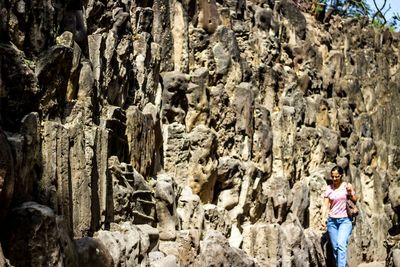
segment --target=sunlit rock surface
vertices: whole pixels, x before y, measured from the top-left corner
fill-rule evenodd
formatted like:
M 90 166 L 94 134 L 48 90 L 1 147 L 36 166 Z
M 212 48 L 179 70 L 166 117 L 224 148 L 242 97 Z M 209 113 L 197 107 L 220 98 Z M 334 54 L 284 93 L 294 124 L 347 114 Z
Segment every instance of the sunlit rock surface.
M 355 222 L 349 248 L 349 266 L 400 266 L 400 109 L 399 34 L 373 27 L 366 18 L 342 18 L 334 16 L 322 23 L 290 1 L 166 1 L 47 1 L 8 0 L 0 2 L 0 223 L 0 265 L 25 266 L 330 266 L 331 255 L 321 223 L 322 194 L 329 178 L 329 170 L 337 163 L 346 170 L 345 180 L 353 184 L 360 199 L 358 203 L 361 213 Z

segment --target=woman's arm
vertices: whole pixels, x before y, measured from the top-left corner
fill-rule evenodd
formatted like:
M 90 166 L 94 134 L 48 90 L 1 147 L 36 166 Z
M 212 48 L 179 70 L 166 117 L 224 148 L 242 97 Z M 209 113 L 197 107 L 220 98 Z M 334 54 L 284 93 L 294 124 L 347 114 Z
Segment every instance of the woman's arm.
M 327 198 L 324 198 L 323 202 L 322 211 L 322 225 L 325 229 L 326 225 L 326 222 L 328 218 L 328 214 L 330 209 L 330 205 L 329 198 L 325 197 Z
M 354 190 L 353 186 L 349 183 L 347 183 L 346 190 L 347 188 L 347 193 L 350 199 L 354 202 L 356 202 L 358 198 L 357 197 Z

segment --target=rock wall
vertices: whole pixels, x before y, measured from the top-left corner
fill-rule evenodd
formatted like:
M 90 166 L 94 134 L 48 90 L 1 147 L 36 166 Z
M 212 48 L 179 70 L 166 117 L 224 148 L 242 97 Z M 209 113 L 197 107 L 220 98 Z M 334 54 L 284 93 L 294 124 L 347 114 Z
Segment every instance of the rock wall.
M 355 222 L 349 249 L 349 266 L 372 262 L 400 267 L 400 109 L 399 34 L 375 28 L 364 18 L 332 18 L 323 24 L 309 14 L 301 12 L 292 1 L 151 0 L 104 1 L 5 0 L 0 3 L 0 185 L 0 263 L 15 266 L 324 266 L 330 266 L 331 257 L 326 235 L 321 227 L 322 194 L 329 179 L 329 171 L 336 164 L 341 165 L 360 198 L 361 213 Z

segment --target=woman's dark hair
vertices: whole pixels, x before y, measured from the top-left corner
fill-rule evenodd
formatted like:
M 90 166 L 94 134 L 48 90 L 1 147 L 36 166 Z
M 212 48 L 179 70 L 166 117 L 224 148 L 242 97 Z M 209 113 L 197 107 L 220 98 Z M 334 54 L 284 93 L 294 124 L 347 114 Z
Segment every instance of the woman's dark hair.
M 343 168 L 337 165 L 332 168 L 331 173 L 334 171 L 336 171 L 341 175 L 345 174 L 344 173 L 344 172 Z

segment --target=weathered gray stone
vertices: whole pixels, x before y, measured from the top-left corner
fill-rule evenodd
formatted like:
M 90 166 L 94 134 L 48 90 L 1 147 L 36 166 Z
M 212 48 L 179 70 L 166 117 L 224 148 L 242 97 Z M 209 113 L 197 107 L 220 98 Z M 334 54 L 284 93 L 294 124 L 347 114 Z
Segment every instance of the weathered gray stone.
M 218 207 L 228 210 L 230 210 L 236 206 L 238 204 L 239 200 L 239 189 L 237 188 L 233 188 L 231 189 L 227 189 L 220 191 L 218 199 Z
M 73 33 L 68 31 L 66 31 L 61 34 L 61 35 L 56 38 L 56 41 L 58 45 L 61 45 L 69 47 L 73 47 L 74 43 Z
M 292 204 L 292 196 L 290 193 L 290 186 L 287 180 L 282 177 L 277 176 L 273 175 L 267 181 L 263 183 L 263 194 L 266 199 L 266 205 L 264 214 L 266 222 L 273 223 L 278 223 L 280 224 L 286 221 L 286 217 Z
M 171 72 L 163 74 L 163 82 L 164 86 L 162 100 L 162 111 L 161 115 L 163 123 L 171 123 L 173 122 L 184 123 L 184 121 L 188 107 L 187 99 L 185 95 L 187 90 L 188 84 L 188 80 L 186 76 L 182 73 L 176 72 Z
M 289 214 L 287 219 L 281 226 L 282 231 L 283 233 L 281 241 L 283 246 L 282 257 L 282 264 L 285 265 L 303 266 L 308 264 L 310 262 L 309 257 L 309 250 L 303 230 L 296 217 Z
M 177 186 L 174 180 L 169 176 L 165 174 L 159 174 L 155 183 L 154 189 L 155 191 L 156 205 L 158 225 L 157 226 L 159 230 L 160 234 L 160 240 L 174 240 L 176 237 L 176 232 L 178 221 L 176 211 L 176 202 Z
M 42 157 L 43 163 L 42 170 L 43 172 L 41 178 L 38 183 L 38 198 L 40 202 L 48 206 L 58 213 L 64 216 L 68 225 L 71 230 L 74 228 L 72 220 L 73 206 L 71 178 L 69 173 L 68 154 L 69 146 L 67 129 L 58 123 L 54 122 L 46 122 L 43 125 L 42 139 L 43 137 L 42 150 Z M 57 159 L 57 164 L 53 164 L 55 163 L 54 159 Z
M 160 70 L 161 72 L 174 70 L 173 59 L 173 40 L 171 30 L 171 23 L 169 17 L 171 13 L 171 8 L 170 3 L 162 0 L 154 0 L 152 8 L 154 13 L 153 28 L 153 34 L 155 42 L 159 44 L 161 52 L 159 57 L 163 60 L 160 63 Z
M 324 252 L 322 247 L 321 246 L 321 239 L 322 241 L 321 233 L 313 230 L 314 229 L 308 228 L 304 230 L 306 246 L 307 251 L 308 249 L 309 257 L 309 261 L 310 266 L 326 266 L 326 262 Z
M 133 48 L 132 41 L 128 36 L 122 37 L 120 41 L 111 30 L 107 35 L 105 42 L 106 47 L 105 48 L 104 77 L 100 89 L 107 97 L 108 103 L 121 107 L 127 106 L 133 102 L 130 98 L 132 94 L 132 90 L 134 78 L 133 76 L 134 72 L 132 68 L 133 67 L 130 62 Z
M 183 186 L 187 184 L 188 176 L 188 168 L 187 164 L 189 159 L 189 141 L 187 135 L 185 131 L 185 126 L 176 122 L 171 124 L 165 125 L 163 128 L 163 137 L 164 143 L 163 150 L 164 170 L 172 176 L 175 180 L 177 184 Z
M 178 267 L 177 261 L 176 257 L 172 255 L 168 255 L 168 256 L 155 260 L 151 262 L 150 263 L 150 267 Z
M 153 17 L 154 19 L 153 11 L 151 8 L 147 7 L 141 8 L 143 7 L 137 7 L 135 11 L 135 17 L 137 20 L 132 22 L 133 26 L 138 33 L 144 32 L 151 33 L 152 31 L 152 27 Z
M 307 225 L 312 229 L 324 230 L 322 227 L 322 220 L 324 220 L 321 213 L 323 201 L 321 197 L 325 191 L 330 169 L 334 166 L 326 166 L 325 168 L 321 166 L 320 168 L 315 170 L 308 176 L 304 178 L 308 185 L 304 185 L 301 181 L 300 184 L 304 191 L 304 187 L 309 188 L 309 199 L 308 216 L 304 218 L 305 220 L 300 219 L 306 229 Z M 298 204 L 293 204 L 293 208 L 294 210 Z M 294 199 L 297 197 L 294 195 Z
M 199 1 L 199 12 L 198 16 L 199 26 L 211 34 L 214 33 L 219 24 L 219 19 L 216 2 L 215 0 L 208 1 L 204 0 L 200 0 L 202 1 Z
M 125 110 L 119 107 L 115 106 L 110 106 L 106 105 L 108 106 L 103 107 L 100 120 L 100 127 L 106 130 L 109 136 L 108 141 L 108 147 L 109 153 L 107 157 L 114 155 L 118 157 L 122 161 L 127 162 L 129 147 L 125 136 L 126 132 L 126 114 Z
M 243 231 L 244 239 L 242 248 L 249 255 L 257 259 L 257 263 L 261 266 L 276 266 L 280 264 L 282 255 L 282 245 L 280 241 L 282 233 L 281 227 L 277 224 L 256 224 L 254 225 L 245 225 Z
M 76 243 L 72 240 L 71 235 L 70 236 L 71 231 L 63 216 L 57 216 L 56 219 L 57 227 L 59 234 L 59 242 L 61 250 L 61 256 L 63 260 L 63 264 L 64 266 L 73 267 L 77 267 L 82 266 L 79 262 L 79 258 L 78 251 L 76 245 Z
M 4 257 L 3 251 L 1 247 L 1 244 L 0 247 L 0 265 L 2 266 L 6 266 L 6 259 Z
M 88 266 L 111 267 L 115 266 L 113 259 L 109 251 L 111 248 L 106 246 L 100 241 L 94 238 L 88 237 L 85 237 L 75 240 L 75 244 L 77 249 L 78 259 L 78 267 Z
M 207 68 L 199 68 L 194 71 L 191 75 L 191 82 L 194 83 L 189 83 L 188 88 L 186 95 L 188 102 L 188 111 L 185 120 L 186 127 L 186 131 L 189 132 L 196 126 L 201 124 L 208 125 L 209 121 L 209 102 L 207 94 L 208 72 Z
M 134 92 L 129 92 L 130 94 L 134 93 L 133 104 L 137 105 L 140 109 L 144 108 L 146 104 L 155 102 L 157 96 L 160 78 L 159 73 L 161 58 L 160 59 L 161 48 L 159 44 L 152 42 L 152 37 L 148 32 L 144 32 L 137 35 L 133 43 L 133 54 L 136 64 L 135 75 L 139 88 L 136 88 Z
M 70 167 L 70 177 L 68 177 L 67 169 L 61 169 L 65 174 L 61 176 L 64 180 L 65 187 L 67 187 L 68 179 L 71 179 L 70 184 L 72 192 L 72 215 L 75 233 L 74 234 L 78 237 L 82 237 L 95 230 L 99 224 L 99 203 L 96 197 L 91 198 L 97 194 L 97 182 L 94 175 L 94 169 L 95 155 L 94 150 L 95 144 L 96 128 L 88 126 L 84 127 L 84 123 L 77 123 L 69 128 L 69 139 L 64 141 L 69 141 L 73 144 L 69 147 L 70 158 L 66 158 L 65 167 Z M 67 194 L 68 190 L 64 193 Z
M 5 43 L 9 42 L 10 38 L 8 26 L 9 15 L 9 11 L 5 8 L 5 3 L 1 2 L 0 5 L 1 18 L 0 23 L 0 42 L 3 43 L 3 42 Z
M 319 95 L 313 95 L 311 96 L 306 98 L 307 104 L 306 103 L 305 121 L 305 125 L 313 127 L 317 126 L 328 127 L 329 127 L 330 123 L 330 121 L 327 110 L 327 104 L 325 100 Z
M 35 68 L 35 74 L 37 77 L 42 94 L 41 100 L 40 102 L 44 115 L 50 117 L 59 116 L 64 109 L 67 93 L 68 82 L 70 75 L 74 56 L 73 49 L 69 47 L 59 45 L 55 45 L 48 50 L 39 59 Z
M 304 40 L 306 36 L 306 23 L 307 23 L 304 16 L 300 11 L 295 5 L 293 2 L 285 0 L 278 2 L 276 9 L 278 9 L 285 18 L 290 22 L 293 27 L 295 27 L 295 33 L 299 38 Z
M 204 230 L 206 231 L 211 230 L 215 230 L 221 233 L 225 236 L 227 236 L 231 231 L 231 227 L 232 223 L 228 213 L 223 207 L 219 207 L 213 204 L 207 204 L 203 206 L 204 210 Z
M 272 142 L 273 138 L 272 136 L 271 121 L 270 114 L 268 110 L 261 106 L 256 106 L 254 109 L 254 131 L 252 139 L 253 141 L 252 148 L 252 161 L 255 162 L 257 167 L 264 172 L 268 174 L 272 172 Z
M 131 167 L 133 166 L 124 163 L 120 163 L 116 157 L 114 156 L 109 158 L 108 167 L 112 177 L 112 183 L 113 201 L 114 207 L 110 207 L 113 211 L 113 222 L 119 223 L 126 221 L 130 221 L 136 224 L 145 224 L 154 225 L 156 218 L 156 204 L 150 187 L 141 175 Z
M 6 267 L 10 266 L 9 262 L 4 256 L 3 251 L 1 245 L 0 246 L 0 266 L 2 266 Z
M 198 258 L 194 266 L 208 266 L 212 265 L 221 266 L 254 266 L 255 264 L 254 260 L 249 256 L 244 253 L 244 251 L 239 249 L 230 247 L 225 237 L 220 233 L 216 231 L 209 231 L 202 242 L 200 248 L 200 253 Z
M 190 42 L 190 46 L 194 54 L 198 53 L 206 49 L 209 43 L 209 37 L 206 31 L 201 28 L 193 28 L 191 30 L 189 38 Z
M 256 9 L 254 16 L 255 20 L 255 25 L 262 30 L 267 31 L 269 31 L 272 27 L 276 26 L 273 24 L 275 24 L 273 15 L 273 11 L 269 8 L 258 8 L 260 9 Z
M 10 27 L 11 35 L 10 33 L 11 39 L 21 50 L 26 49 L 30 54 L 37 55 L 47 48 L 52 43 L 49 41 L 55 39 L 55 29 L 54 24 L 59 22 L 54 4 L 50 1 L 40 2 L 42 1 L 10 1 L 11 7 L 9 7 L 16 11 L 10 13 L 8 26 Z M 47 13 L 46 17 L 42 16 Z M 27 22 L 31 19 L 31 23 Z
M 15 172 L 13 159 L 12 152 L 10 145 L 4 132 L 0 129 L 0 159 L 1 157 L 0 164 L 0 200 L 2 204 L 0 210 L 0 221 L 3 222 L 4 218 L 8 213 L 8 209 L 12 201 L 15 188 Z
M 64 231 L 67 229 L 58 229 L 54 212 L 48 207 L 32 202 L 26 202 L 21 205 L 13 209 L 10 214 L 10 223 L 7 230 L 7 252 L 11 264 L 15 266 L 63 266 L 64 262 L 60 241 L 60 231 Z M 73 261 L 70 266 L 74 266 Z
M 219 75 L 225 75 L 228 73 L 231 62 L 229 51 L 225 51 L 223 44 L 219 43 L 217 43 L 213 48 L 213 53 L 215 61 L 216 67 L 216 74 Z
M 153 173 L 154 159 L 156 145 L 155 138 L 155 122 L 151 116 L 143 114 L 136 106 L 131 106 L 127 109 L 126 134 L 129 147 L 130 164 L 142 175 L 146 177 Z
M 187 41 L 189 36 L 188 27 L 189 21 L 185 6 L 181 2 L 177 1 L 173 3 L 172 8 L 172 12 L 171 17 L 173 18 L 171 21 L 171 30 L 173 41 L 173 50 L 174 70 L 185 72 L 189 71 L 189 45 Z
M 179 224 L 181 229 L 186 230 L 192 229 L 197 230 L 201 230 L 203 225 L 204 217 L 204 210 L 199 196 L 192 193 L 191 189 L 188 187 L 184 187 L 178 200 L 177 207 L 177 212 L 179 220 Z
M 124 222 L 120 224 L 111 224 L 111 229 L 108 231 L 101 230 L 95 233 L 94 237 L 102 242 L 112 258 L 113 266 L 139 266 L 147 260 L 147 256 L 158 243 L 158 231 L 150 226 L 136 226 L 129 222 Z
M 321 234 L 323 192 L 329 180 L 329 171 L 336 163 L 345 169 L 345 182 L 352 183 L 359 198 L 360 217 L 356 220 L 349 246 L 349 266 L 357 266 L 364 261 L 393 265 L 397 261 L 399 217 L 400 111 L 397 104 L 400 100 L 399 85 L 398 34 L 373 28 L 366 18 L 326 17 L 329 27 L 323 27 L 310 12 L 311 4 L 295 1 L 230 0 L 136 1 L 89 1 L 64 3 L 30 1 L 0 1 L 0 126 L 7 136 L 4 151 L 11 149 L 6 159 L 14 163 L 15 194 L 7 196 L 13 205 L 32 199 L 47 205 L 65 218 L 64 241 L 73 234 L 78 238 L 109 229 L 107 236 L 114 259 L 123 265 L 171 264 L 185 266 L 206 265 L 209 253 L 200 249 L 200 242 L 207 238 L 207 231 L 216 230 L 230 239 L 216 238 L 215 252 L 222 251 L 225 255 L 216 255 L 214 259 L 228 266 L 239 256 L 235 263 L 246 265 L 251 261 L 231 247 L 242 248 L 262 266 L 329 266 L 327 238 Z M 149 259 L 148 254 L 157 249 L 164 251 L 157 260 Z M 126 221 L 143 225 L 133 229 L 121 227 Z M 135 240 L 123 245 L 117 243 L 117 239 L 125 240 L 126 236 Z M 92 253 L 86 265 L 101 260 Z M 74 262 L 72 247 L 64 258 Z M 78 26 L 78 17 L 84 26 Z
M 193 129 L 193 131 L 188 135 L 190 146 L 190 157 L 188 169 L 189 173 L 188 179 L 188 183 L 194 193 L 199 195 L 203 203 L 208 203 L 213 201 L 214 193 L 214 187 L 217 176 L 217 170 L 218 162 L 216 156 L 216 136 L 215 132 L 203 125 L 199 125 Z
M 0 119 L 3 126 L 16 131 L 19 127 L 21 121 L 24 116 L 31 112 L 37 111 L 39 106 L 39 101 L 40 89 L 37 78 L 33 70 L 35 65 L 35 62 L 25 59 L 23 52 L 13 45 L 9 44 L 0 44 L 0 69 L 3 73 L 0 77 L 0 96 L 2 99 L 2 103 L 0 106 Z
M 195 260 L 197 253 L 199 249 L 199 244 L 200 230 L 182 230 L 177 232 L 176 241 L 166 241 L 160 242 L 160 251 L 161 251 L 169 256 L 173 256 L 175 258 L 176 262 L 179 266 L 191 266 Z
M 81 66 L 80 62 L 81 62 L 82 51 L 81 50 L 77 43 L 74 42 L 71 46 L 68 42 L 67 42 L 60 43 L 65 46 L 70 47 L 73 49 L 73 57 L 70 75 L 69 78 L 68 85 L 65 98 L 66 98 L 66 101 L 72 101 L 72 100 L 77 98 L 77 95 L 79 87 L 80 87 L 79 82 Z
M 90 61 L 92 65 L 93 70 L 93 74 L 95 82 L 96 82 L 98 86 L 103 76 L 104 75 L 102 71 L 103 67 L 101 51 L 101 48 L 104 42 L 103 39 L 103 35 L 101 34 L 92 34 L 88 36 L 89 56 Z
M 86 61 L 81 62 L 82 66 L 80 70 L 78 85 L 79 83 L 79 90 L 77 93 L 77 98 L 80 99 L 87 99 L 94 96 L 93 94 L 94 92 L 94 74 L 90 62 Z
M 290 211 L 299 219 L 299 223 L 305 228 L 309 227 L 308 226 L 308 210 L 307 210 L 310 206 L 310 199 L 309 201 L 310 190 L 308 186 L 304 180 L 300 180 L 294 184 L 291 190 L 292 198 L 292 206 L 290 207 Z
M 210 117 L 211 123 L 216 129 L 218 133 L 218 155 L 224 155 L 237 154 L 232 151 L 235 147 L 235 141 L 234 143 L 235 133 L 234 129 L 236 121 L 236 115 L 234 107 L 232 105 L 233 100 L 229 99 L 229 96 L 224 87 L 222 85 L 210 88 Z M 220 110 L 224 110 L 223 114 Z
M 400 266 L 400 249 L 394 249 L 393 252 L 393 266 L 396 267 Z

